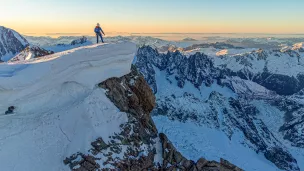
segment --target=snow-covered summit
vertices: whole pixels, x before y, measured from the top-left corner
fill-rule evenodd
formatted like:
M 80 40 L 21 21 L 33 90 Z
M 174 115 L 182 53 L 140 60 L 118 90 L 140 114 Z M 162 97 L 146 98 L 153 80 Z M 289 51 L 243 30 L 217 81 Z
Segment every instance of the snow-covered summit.
M 87 152 L 90 145 L 98 136 L 104 136 L 105 138 L 119 131 L 119 125 L 127 121 L 127 115 L 119 110 L 106 98 L 104 90 L 95 88 L 97 84 L 111 77 L 119 77 L 125 74 L 129 73 L 131 64 L 137 47 L 132 43 L 125 42 L 116 44 L 92 45 L 26 61 L 13 62 L 0 64 L 0 156 L 2 165 L 0 170 L 22 170 L 26 171 L 41 170 L 70 170 L 63 163 L 64 158 L 76 152 Z M 13 114 L 9 115 L 4 114 L 9 106 L 15 106 L 15 110 Z
M 1 26 L 0 27 L 0 61 L 7 61 L 26 48 L 29 44 L 25 38 L 15 31 L 11 29 Z

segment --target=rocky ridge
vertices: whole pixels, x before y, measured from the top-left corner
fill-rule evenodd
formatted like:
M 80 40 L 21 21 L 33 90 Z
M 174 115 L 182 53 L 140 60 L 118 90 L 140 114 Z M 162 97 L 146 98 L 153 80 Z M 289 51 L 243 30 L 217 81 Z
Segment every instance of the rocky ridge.
M 52 51 L 46 50 L 37 46 L 28 46 L 17 55 L 8 61 L 11 62 L 18 61 L 22 61 L 27 60 L 33 58 L 37 58 L 53 54 L 55 53 Z

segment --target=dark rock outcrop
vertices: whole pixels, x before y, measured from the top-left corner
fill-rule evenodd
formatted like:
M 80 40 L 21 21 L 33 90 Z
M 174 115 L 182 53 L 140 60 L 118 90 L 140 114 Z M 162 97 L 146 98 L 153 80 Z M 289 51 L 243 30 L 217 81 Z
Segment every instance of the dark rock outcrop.
M 283 134 L 285 139 L 290 141 L 292 146 L 303 148 L 304 148 L 304 126 L 303 128 L 304 122 L 304 105 L 294 101 L 285 99 L 286 100 L 279 102 L 276 103 L 279 108 L 283 111 L 285 111 L 285 121 L 284 125 L 281 126 L 280 130 Z M 303 99 L 304 99 L 304 96 L 300 94 L 302 93 L 298 94 L 296 98 Z
M 87 37 L 84 36 L 80 38 L 72 41 L 71 44 L 72 45 L 77 45 L 86 43 L 88 41 Z
M 107 95 L 110 100 L 122 111 L 130 114 L 139 122 L 140 126 L 139 132 L 142 137 L 154 137 L 158 134 L 155 126 L 151 118 L 150 113 L 153 109 L 155 105 L 155 97 L 149 86 L 146 82 L 143 76 L 140 76 L 134 68 L 131 73 L 123 77 L 119 78 L 111 78 L 98 85 L 102 88 L 108 90 Z M 149 133 L 142 131 L 149 130 Z
M 267 149 L 266 153 L 265 151 L 265 156 L 268 160 L 272 161 L 275 165 L 280 166 L 280 169 L 289 170 L 300 170 L 297 164 L 297 162 L 293 157 L 291 154 L 285 152 L 285 150 L 280 148 L 281 147 L 272 147 L 274 148 Z M 290 165 L 290 163 L 294 163 L 294 165 Z
M 54 54 L 54 52 L 49 50 L 47 50 L 37 46 L 32 46 L 31 45 L 30 50 L 32 53 L 34 58 L 42 57 L 45 56 L 49 55 Z
M 174 170 L 191 171 L 195 171 L 193 170 L 200 171 L 242 171 L 242 169 L 241 169 L 227 161 L 228 160 L 221 159 L 220 162 L 213 161 L 209 161 L 203 158 L 201 158 L 196 162 L 187 159 L 179 152 L 176 149 L 168 139 L 166 135 L 160 132 L 159 136 L 162 143 L 162 151 L 163 161 L 162 168 L 166 170 Z
M 15 109 L 15 106 L 12 106 L 8 107 L 8 109 L 5 113 L 6 115 L 10 114 L 14 114 L 13 113 Z
M 94 157 L 89 155 L 85 155 L 80 153 L 78 153 L 66 158 L 63 162 L 65 163 L 63 164 L 69 165 L 70 169 L 74 171 L 98 171 L 96 170 L 100 169 L 100 165 L 97 163 L 96 162 L 97 158 Z
M 17 55 L 11 59 L 10 58 L 10 62 L 21 61 L 27 60 L 27 59 L 30 55 L 30 58 L 37 58 L 53 54 L 55 53 L 52 51 L 46 50 L 37 46 L 29 46 L 27 47 Z

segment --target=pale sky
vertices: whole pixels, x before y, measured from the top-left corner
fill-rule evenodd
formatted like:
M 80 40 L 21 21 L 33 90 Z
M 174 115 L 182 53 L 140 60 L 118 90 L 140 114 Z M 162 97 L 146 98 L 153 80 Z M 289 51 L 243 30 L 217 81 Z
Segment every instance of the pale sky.
M 246 33 L 304 33 L 304 24 L 303 20 L 304 12 L 304 0 L 0 0 L 0 25 L 11 28 L 23 34 L 27 34 L 34 33 L 43 35 L 49 33 L 73 33 L 90 34 L 98 21 L 106 33 L 113 32 L 144 33 Z

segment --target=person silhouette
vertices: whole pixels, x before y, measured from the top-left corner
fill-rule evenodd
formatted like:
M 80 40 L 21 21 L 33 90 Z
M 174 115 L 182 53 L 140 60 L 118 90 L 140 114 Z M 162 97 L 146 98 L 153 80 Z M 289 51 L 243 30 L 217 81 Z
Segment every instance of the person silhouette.
M 95 34 L 96 32 L 97 44 L 99 43 L 99 36 L 102 42 L 103 44 L 104 42 L 102 34 L 105 35 L 105 34 L 100 26 L 100 25 L 98 22 L 97 25 L 94 30 Z

